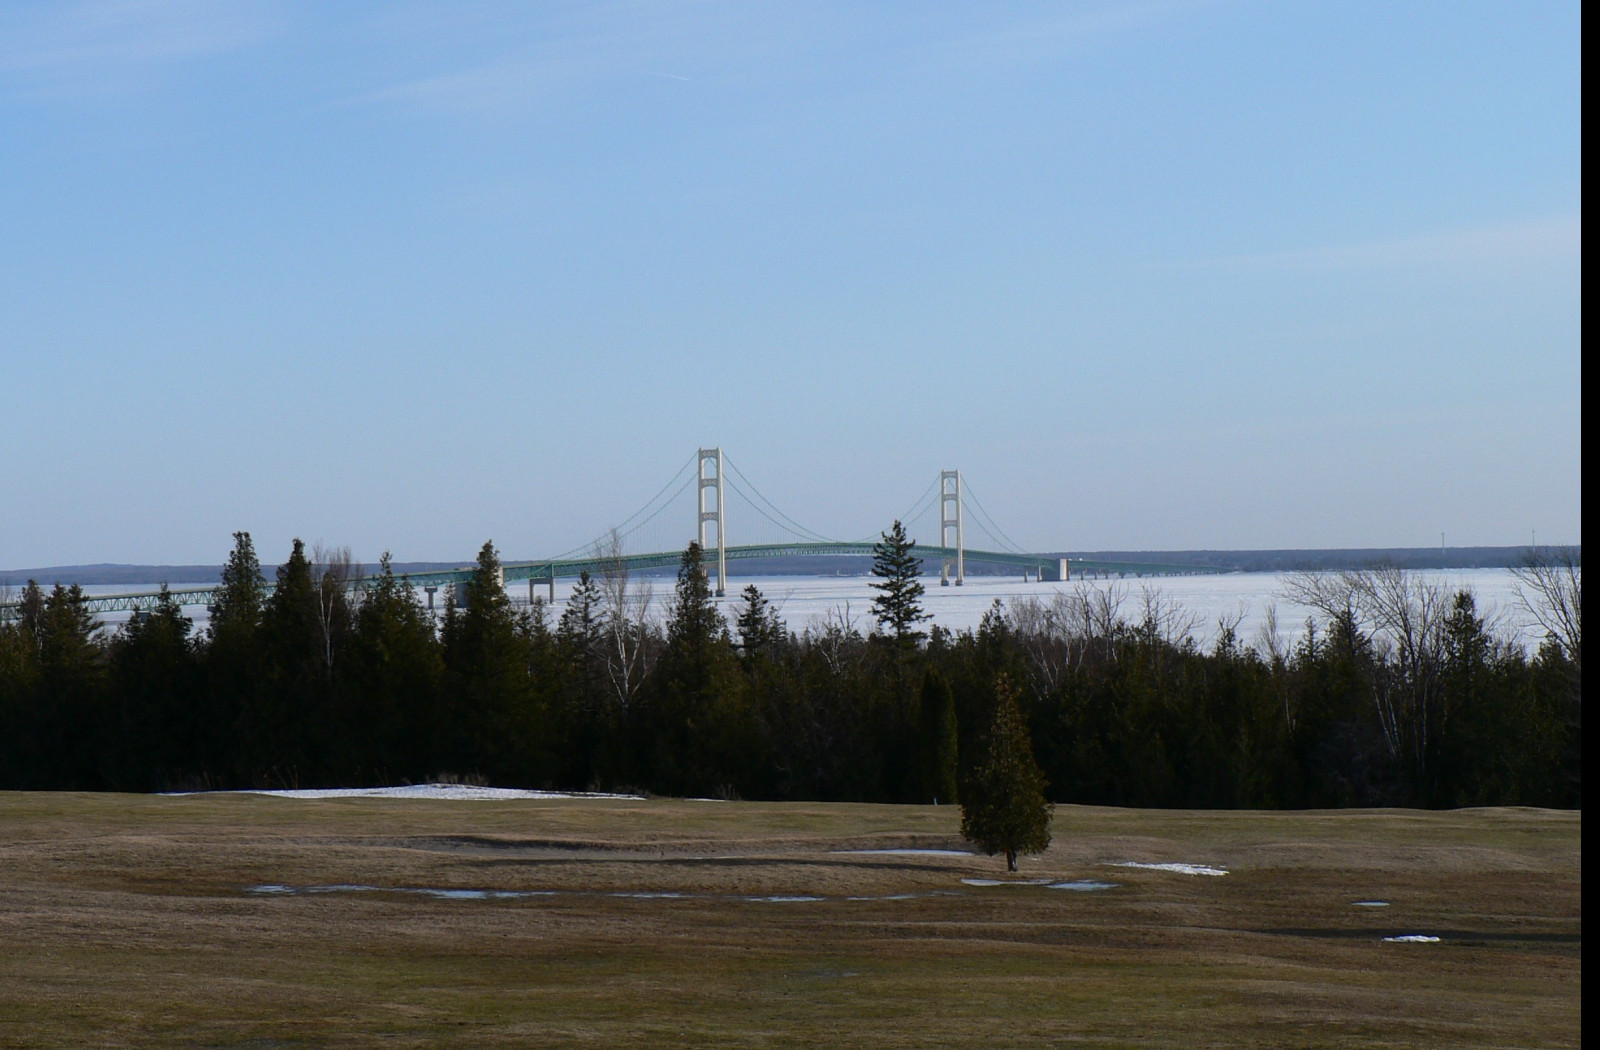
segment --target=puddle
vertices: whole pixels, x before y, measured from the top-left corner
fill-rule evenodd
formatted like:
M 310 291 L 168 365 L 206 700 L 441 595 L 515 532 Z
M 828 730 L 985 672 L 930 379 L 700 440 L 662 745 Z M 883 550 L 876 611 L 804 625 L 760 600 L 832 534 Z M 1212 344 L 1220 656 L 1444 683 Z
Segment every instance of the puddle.
M 1049 883 L 1050 889 L 1086 892 L 1100 891 L 1115 888 L 1118 884 L 1114 883 L 1084 880 Z
M 336 893 L 392 893 L 413 894 L 451 900 L 511 899 L 557 895 L 557 891 L 519 891 L 480 889 L 461 889 L 418 887 L 385 887 L 357 884 L 340 884 L 294 887 L 277 884 L 263 884 L 244 888 L 246 893 L 260 895 L 306 895 Z
M 753 902 L 786 903 L 820 902 L 826 899 L 822 897 L 806 895 L 773 895 L 771 896 L 752 896 L 743 899 Z
M 1390 902 L 1378 900 L 1365 900 L 1353 902 L 1352 906 L 1359 907 L 1378 908 L 1390 906 Z
M 1254 931 L 1265 934 L 1298 937 L 1378 941 L 1397 943 L 1431 943 L 1442 942 L 1485 945 L 1525 943 L 1534 944 L 1562 944 L 1581 945 L 1581 933 L 1568 933 L 1533 931 L 1494 931 L 1443 929 L 1437 934 L 1397 933 L 1391 928 L 1370 928 L 1271 928 Z
M 644 796 L 629 794 L 547 791 L 486 787 L 456 784 L 424 784 L 366 788 L 287 789 L 249 789 L 225 792 L 181 792 L 169 794 L 249 794 L 296 799 L 324 799 L 383 798 L 482 801 L 603 799 L 644 801 Z
M 632 892 L 619 891 L 610 893 L 611 897 L 635 899 L 688 899 L 691 895 L 679 892 L 666 891 L 652 892 L 648 891 Z
M 1047 879 L 1025 880 L 1005 880 L 981 878 L 964 878 L 960 880 L 963 884 L 978 887 L 1014 886 L 1037 886 L 1050 884 L 1051 880 Z
M 932 848 L 888 848 L 880 849 L 834 850 L 829 854 L 842 855 L 897 856 L 925 856 L 970 857 L 975 855 L 970 851 Z
M 1191 875 L 1224 876 L 1228 874 L 1227 869 L 1211 866 L 1176 862 L 1156 863 L 1126 861 L 1124 862 L 1106 862 L 1106 866 L 1112 866 L 1171 872 Z

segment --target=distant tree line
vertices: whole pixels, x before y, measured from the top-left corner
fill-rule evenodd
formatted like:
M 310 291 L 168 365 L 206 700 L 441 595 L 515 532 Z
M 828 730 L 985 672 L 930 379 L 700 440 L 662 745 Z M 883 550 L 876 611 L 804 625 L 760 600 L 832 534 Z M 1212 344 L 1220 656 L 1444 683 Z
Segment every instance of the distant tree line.
M 269 589 L 249 534 L 238 533 L 203 634 L 170 599 L 112 631 L 98 628 L 78 587 L 27 585 L 16 616 L 0 624 L 0 788 L 151 791 L 211 788 L 378 785 L 454 777 L 517 786 L 770 799 L 956 802 L 997 743 L 1030 747 L 1049 801 L 1173 807 L 1581 806 L 1581 567 L 1573 554 L 1531 562 L 1520 571 L 1529 608 L 1546 633 L 1532 654 L 1486 624 L 1469 592 L 1448 593 L 1399 568 L 1298 577 L 1294 598 L 1319 612 L 1289 644 L 1272 630 L 1251 645 L 1226 621 L 1204 648 L 1194 639 L 1195 622 L 1157 592 L 1091 587 L 992 607 L 974 632 L 928 628 L 914 547 L 896 523 L 879 547 L 871 625 L 841 607 L 821 622 L 794 626 L 752 585 L 728 621 L 713 600 L 697 546 L 686 549 L 672 594 L 661 603 L 621 566 L 579 581 L 558 617 L 542 600 L 519 606 L 507 596 L 494 547 L 485 543 L 470 581 L 434 615 L 384 557 L 379 575 L 361 583 L 348 557 L 294 547 Z

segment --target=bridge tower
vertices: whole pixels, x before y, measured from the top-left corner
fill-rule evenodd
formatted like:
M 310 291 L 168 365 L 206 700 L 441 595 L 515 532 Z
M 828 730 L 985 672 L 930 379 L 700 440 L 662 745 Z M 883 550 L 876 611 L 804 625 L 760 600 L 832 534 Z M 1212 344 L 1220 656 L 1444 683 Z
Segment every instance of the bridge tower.
M 954 545 L 957 554 L 954 562 L 956 587 L 964 585 L 964 540 L 961 474 L 959 470 L 947 470 L 940 473 L 940 521 L 939 544 L 942 548 L 952 546 L 949 533 L 954 530 Z M 950 586 L 951 559 L 944 559 L 941 570 L 941 586 Z
M 697 531 L 703 558 L 708 549 L 707 536 L 707 522 L 715 522 L 717 555 L 716 560 L 717 577 L 714 592 L 717 597 L 725 596 L 726 580 L 726 549 L 723 453 L 720 447 L 699 448 L 698 459 Z M 715 489 L 713 509 L 707 509 L 707 489 Z M 712 474 L 706 473 L 710 463 Z

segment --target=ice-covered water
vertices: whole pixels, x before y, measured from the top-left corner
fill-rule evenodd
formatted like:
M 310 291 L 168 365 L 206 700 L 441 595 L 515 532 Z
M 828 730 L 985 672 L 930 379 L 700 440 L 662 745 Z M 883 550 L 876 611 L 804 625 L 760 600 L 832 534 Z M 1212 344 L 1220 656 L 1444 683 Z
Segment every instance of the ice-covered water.
M 1124 617 L 1137 620 L 1144 591 L 1158 592 L 1165 601 L 1176 604 L 1196 621 L 1195 636 L 1203 645 L 1213 640 L 1219 620 L 1239 618 L 1237 633 L 1244 643 L 1255 643 L 1266 623 L 1269 609 L 1274 609 L 1280 637 L 1287 643 L 1297 636 L 1311 611 L 1286 599 L 1287 573 L 1232 573 L 1206 575 L 1080 580 L 1061 583 L 1024 581 L 1018 576 L 969 576 L 963 587 L 940 587 L 936 577 L 927 577 L 924 605 L 935 624 L 953 631 L 974 630 L 996 599 L 1008 604 L 1031 597 L 1048 603 L 1054 594 L 1083 588 L 1121 595 Z M 865 576 L 778 576 L 744 577 L 732 575 L 719 604 L 731 620 L 742 601 L 740 592 L 751 583 L 761 590 L 793 631 L 819 627 L 830 621 L 846 621 L 865 633 L 871 629 L 872 579 Z M 1514 576 L 1505 569 L 1418 570 L 1423 581 L 1455 589 L 1468 589 L 1476 595 L 1480 612 L 1507 634 L 1516 634 L 1530 649 L 1540 641 L 1518 604 Z M 644 581 L 654 590 L 653 615 L 663 616 L 674 581 L 658 577 Z M 547 585 L 528 586 L 519 582 L 507 585 L 514 599 L 526 604 L 532 594 L 547 596 Z M 558 582 L 551 616 L 559 616 L 571 591 L 571 580 Z M 126 593 L 157 589 L 98 585 L 83 588 L 91 595 Z M 184 609 L 200 628 L 208 618 L 204 606 Z M 102 618 L 111 625 L 126 620 L 127 614 L 111 614 Z M 205 585 L 172 583 L 173 590 Z

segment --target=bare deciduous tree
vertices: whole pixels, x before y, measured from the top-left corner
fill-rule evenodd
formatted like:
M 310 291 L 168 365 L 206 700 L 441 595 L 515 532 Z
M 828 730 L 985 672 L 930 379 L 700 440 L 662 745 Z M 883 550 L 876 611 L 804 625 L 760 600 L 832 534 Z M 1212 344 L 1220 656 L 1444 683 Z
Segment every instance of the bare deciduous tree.
M 324 668 L 331 674 L 335 660 L 336 641 L 342 631 L 349 627 L 353 606 L 353 584 L 362 574 L 362 567 L 353 561 L 349 547 L 327 548 L 319 542 L 313 546 L 312 560 L 317 576 L 318 621 L 323 643 Z
M 608 682 L 616 702 L 624 709 L 630 705 L 652 668 L 656 648 L 652 644 L 649 610 L 653 600 L 653 587 L 647 579 L 635 582 L 623 556 L 623 544 L 619 533 L 614 529 L 599 544 L 598 554 L 601 563 L 600 588 L 606 609 L 604 627 L 605 664 Z
M 1447 713 L 1440 702 L 1439 677 L 1444 662 L 1445 622 L 1450 610 L 1450 588 L 1393 565 L 1334 573 L 1296 573 L 1285 584 L 1285 596 L 1363 634 L 1378 655 L 1393 655 L 1393 661 L 1379 661 L 1377 667 L 1393 667 L 1393 674 L 1376 674 L 1371 683 L 1377 716 L 1391 756 L 1408 762 L 1418 777 L 1427 775 L 1429 754 L 1442 729 Z
M 1568 659 L 1581 669 L 1581 554 L 1575 547 L 1537 548 L 1530 551 L 1523 564 L 1510 570 L 1516 578 L 1519 604 L 1536 625 L 1560 645 Z

